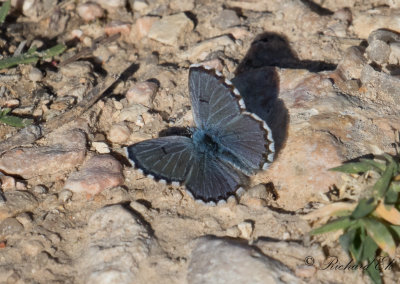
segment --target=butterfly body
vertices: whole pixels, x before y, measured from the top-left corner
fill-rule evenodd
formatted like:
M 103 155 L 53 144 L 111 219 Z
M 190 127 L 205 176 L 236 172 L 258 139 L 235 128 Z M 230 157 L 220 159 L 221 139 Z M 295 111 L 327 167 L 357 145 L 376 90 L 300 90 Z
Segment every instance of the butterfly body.
M 218 153 L 221 149 L 219 146 L 217 137 L 215 137 L 211 134 L 210 134 L 206 131 L 201 129 L 197 129 L 193 132 L 192 136 L 193 142 L 196 150 L 201 153 L 212 153 L 215 155 L 219 154 Z
M 262 169 L 266 169 L 273 159 L 274 145 L 271 132 L 266 123 L 254 114 L 247 112 L 243 101 L 237 89 L 217 71 L 207 67 L 192 64 L 189 75 L 189 85 L 194 119 L 196 127 L 190 128 L 191 137 L 181 136 L 168 136 L 144 141 L 127 147 L 127 155 L 132 164 L 140 169 L 148 176 L 165 183 L 183 183 L 194 198 L 207 202 L 216 202 L 226 199 L 247 183 L 247 177 Z

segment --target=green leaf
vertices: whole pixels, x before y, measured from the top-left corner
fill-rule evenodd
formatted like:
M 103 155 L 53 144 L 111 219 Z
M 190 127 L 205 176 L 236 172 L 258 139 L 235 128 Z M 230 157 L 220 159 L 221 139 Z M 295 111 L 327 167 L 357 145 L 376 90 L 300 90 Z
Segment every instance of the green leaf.
M 7 115 L 11 110 L 11 108 L 4 108 L 0 109 L 0 117 Z
M 354 174 L 363 173 L 368 171 L 369 170 L 375 170 L 376 168 L 375 166 L 369 163 L 365 162 L 356 162 L 352 163 L 346 163 L 340 166 L 334 168 L 328 169 L 332 171 L 337 171 L 345 173 Z
M 352 218 L 357 219 L 364 217 L 371 213 L 377 206 L 377 200 L 372 197 L 368 199 L 361 199 L 351 215 Z
M 388 164 L 393 164 L 393 172 L 396 173 L 398 172 L 398 163 L 396 163 L 395 159 L 390 155 L 386 153 L 383 154 L 383 155 L 385 159 L 390 163 Z
M 4 23 L 5 20 L 8 13 L 10 9 L 11 4 L 11 0 L 7 0 L 9 1 L 4 2 L 0 9 L 0 24 Z
M 396 185 L 393 184 L 396 182 L 391 182 L 387 191 L 385 195 L 385 198 L 384 203 L 387 204 L 395 204 L 398 200 L 399 191 L 397 190 Z M 397 189 L 400 189 L 400 185 L 399 188 Z
M 9 115 L 0 117 L 0 122 L 2 122 L 11 126 L 21 128 L 25 127 L 32 124 L 33 122 L 33 120 L 31 119 L 27 119 L 14 116 L 7 116 Z
M 361 219 L 364 224 L 368 234 L 382 250 L 389 254 L 389 256 L 394 256 L 395 251 L 396 247 L 394 240 L 388 228 L 383 224 L 377 220 L 373 218 L 364 218 L 362 219 Z
M 44 58 L 42 59 L 50 58 L 54 56 L 58 55 L 65 51 L 67 47 L 63 44 L 58 44 L 44 51 L 39 53 L 39 57 Z
M 393 231 L 397 239 L 400 240 L 400 226 L 395 225 L 391 225 L 390 224 L 389 229 Z
M 351 221 L 349 217 L 342 217 L 324 225 L 311 231 L 310 234 L 313 235 L 325 233 L 342 229 L 346 229 L 347 228 L 351 225 L 355 223 L 357 221 L 352 220 Z
M 400 182 L 396 181 L 392 181 L 390 185 L 391 188 L 392 186 L 392 190 L 396 191 L 398 194 L 400 191 Z
M 366 163 L 371 165 L 371 166 L 375 168 L 375 171 L 379 172 L 377 173 L 382 173 L 386 168 L 386 164 L 372 160 L 373 159 L 360 159 L 360 162 Z
M 352 241 L 349 246 L 349 250 L 353 259 L 355 259 L 357 264 L 360 262 L 363 250 L 363 243 L 365 236 L 365 230 L 362 228 L 358 228 L 356 231 L 356 232 Z
M 373 188 L 375 193 L 379 196 L 377 197 L 383 198 L 388 188 L 392 178 L 394 166 L 394 162 L 391 162 L 386 168 L 382 175 L 375 184 Z
M 36 52 L 37 48 L 37 46 L 35 45 L 33 46 L 31 46 L 27 52 L 26 54 L 31 55 Z
M 21 64 L 36 63 L 39 59 L 37 56 L 33 55 L 22 54 L 14 57 L 12 57 L 4 58 L 0 60 L 0 70 L 3 69 L 12 67 Z
M 349 250 L 351 243 L 352 243 L 356 233 L 356 230 L 354 229 L 349 229 L 346 233 L 342 234 L 339 238 L 339 241 L 343 249 L 347 252 L 349 252 Z
M 44 51 L 40 52 L 34 52 L 35 48 L 35 47 L 30 48 L 27 53 L 12 57 L 4 58 L 0 60 L 0 70 L 3 69 L 15 66 L 22 64 L 36 63 L 40 58 L 47 59 L 45 58 L 50 58 L 59 54 L 66 50 L 66 46 L 62 44 L 58 44 L 58 45 L 52 47 Z
M 378 246 L 372 238 L 368 235 L 367 235 L 364 240 L 363 243 L 364 248 L 363 249 L 363 254 L 361 259 L 362 261 L 365 260 L 373 259 L 376 257 Z
M 380 270 L 376 267 L 374 263 L 372 263 L 366 270 L 367 273 L 373 282 L 375 284 L 381 284 L 383 283 L 382 280 L 380 273 Z M 374 258 L 370 259 L 369 258 L 368 262 L 373 262 L 374 260 Z

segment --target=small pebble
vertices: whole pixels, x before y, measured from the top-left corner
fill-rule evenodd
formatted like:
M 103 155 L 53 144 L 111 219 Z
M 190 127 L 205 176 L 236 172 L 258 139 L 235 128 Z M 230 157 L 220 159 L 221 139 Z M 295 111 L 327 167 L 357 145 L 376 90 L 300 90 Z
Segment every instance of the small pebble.
M 20 105 L 20 101 L 17 99 L 10 99 L 12 100 L 8 100 L 4 103 L 4 107 L 10 108 L 14 108 L 19 106 Z
M 119 101 L 114 100 L 113 102 L 114 106 L 117 110 L 122 110 L 123 108 L 123 104 Z
M 93 68 L 92 64 L 90 62 L 84 61 L 75 61 L 77 62 L 73 62 L 61 67 L 60 70 L 61 74 L 62 74 L 67 77 L 76 77 L 76 76 L 80 77 L 84 77 L 84 75 L 89 74 L 92 72 Z
M 126 5 L 126 0 L 97 0 L 93 2 L 96 2 L 104 8 L 109 10 L 111 9 L 124 8 Z
M 83 33 L 83 31 L 78 29 L 73 29 L 75 30 L 72 30 L 70 34 L 72 38 L 75 38 L 80 39 L 82 37 Z
M 64 202 L 64 203 L 71 199 L 72 195 L 72 192 L 68 190 L 62 190 L 58 195 L 58 200 Z
M 102 133 L 96 133 L 94 136 L 93 141 L 100 142 L 104 141 L 106 138 L 104 134 Z
M 1 222 L 0 225 L 0 237 L 4 237 L 6 236 L 15 234 L 20 232 L 24 230 L 24 228 L 23 226 L 17 219 L 13 218 L 7 218 Z
M 24 212 L 15 217 L 17 218 L 16 219 L 25 227 L 27 227 L 31 225 L 32 223 L 32 218 L 28 213 Z
M 16 189 L 19 190 L 27 190 L 27 188 L 26 183 L 19 181 L 17 181 L 15 185 Z
M 34 186 L 32 191 L 37 194 L 44 194 L 48 192 L 47 188 L 43 185 L 38 185 Z
M 146 16 L 138 19 L 136 21 L 135 28 L 136 26 L 135 32 L 136 30 L 136 36 L 140 39 L 147 36 L 153 24 L 159 19 L 158 17 L 150 16 Z
M 212 22 L 213 25 L 221 29 L 225 29 L 230 27 L 240 25 L 240 19 L 237 15 L 235 11 L 231 10 L 223 10 Z
M 114 124 L 109 131 L 108 135 L 107 136 L 109 141 L 110 141 L 113 143 L 119 143 L 121 144 L 127 141 L 131 133 L 130 129 L 124 124 L 122 123 L 118 123 L 120 124 Z
M 104 30 L 107 35 L 111 35 L 119 33 L 124 34 L 129 34 L 131 29 L 131 23 L 127 22 L 120 21 L 116 20 L 111 22 L 105 26 Z
M 111 188 L 124 184 L 124 178 L 122 174 L 122 164 L 112 156 L 107 154 L 105 155 L 98 155 L 94 156 L 87 161 L 85 163 L 79 171 L 71 174 L 63 187 L 74 192 L 85 193 L 90 195 L 94 195 Z
M 26 241 L 22 243 L 23 250 L 24 254 L 25 254 L 32 257 L 37 255 L 44 249 L 44 245 L 40 241 L 36 240 L 26 240 Z
M 150 134 L 143 133 L 139 132 L 132 132 L 129 138 L 129 140 L 130 144 L 139 142 L 145 140 L 153 138 Z
M 34 47 L 35 46 L 36 48 L 40 48 L 43 47 L 44 44 L 42 40 L 34 39 L 36 40 L 33 40 L 30 46 L 30 47 Z
M 33 106 L 27 106 L 25 107 L 20 107 L 13 110 L 13 114 L 24 116 L 28 116 L 32 114 L 33 112 Z
M 152 26 L 149 32 L 148 36 L 150 38 L 167 45 L 176 46 L 180 39 L 184 37 L 192 31 L 194 27 L 192 20 L 187 17 L 185 13 L 180 13 L 173 15 L 165 16 L 161 19 L 155 22 Z
M 15 178 L 10 176 L 5 176 L 7 175 L 0 174 L 1 186 L 1 188 L 5 191 L 11 190 L 15 189 L 16 183 Z
M 42 80 L 43 79 L 43 75 L 41 71 L 38 68 L 32 67 L 28 75 L 29 80 L 31 80 L 33 82 L 37 82 Z
M 141 82 L 137 83 L 127 91 L 126 96 L 127 99 L 129 103 L 130 104 L 134 103 L 143 105 L 147 107 L 151 107 L 154 96 L 157 91 L 158 87 L 156 83 L 150 82 Z
M 101 154 L 105 154 L 110 153 L 110 150 L 108 146 L 105 142 L 92 142 L 92 145 L 93 147 L 96 151 L 97 152 Z
M 91 2 L 87 2 L 82 4 L 78 5 L 77 10 L 78 15 L 85 21 L 87 22 L 92 21 L 98 18 L 100 18 L 104 15 L 104 11 L 101 7 L 101 6 L 96 3 Z
M 22 11 L 24 15 L 29 16 L 33 11 L 31 10 L 35 10 L 34 7 L 36 4 L 37 6 L 36 0 L 26 0 L 22 1 Z
M 200 63 L 202 65 L 211 67 L 216 70 L 222 72 L 224 66 L 223 65 L 220 59 L 216 58 L 218 59 L 207 60 L 209 61 L 204 61 Z
M 143 121 L 142 114 L 146 113 L 148 109 L 143 106 L 138 104 L 128 107 L 123 109 L 119 115 L 118 120 L 119 122 L 126 121 L 132 122 L 136 123 L 136 121 L 141 120 Z
M 81 130 L 69 130 L 62 133 L 53 134 L 53 139 L 54 143 L 47 146 L 33 147 L 21 147 L 10 150 L 4 153 L 0 159 L 0 169 L 5 172 L 23 177 L 23 178 L 28 179 L 36 176 L 47 175 L 61 171 L 71 170 L 82 163 L 86 154 L 86 136 Z
M 245 239 L 249 239 L 250 238 L 253 231 L 253 226 L 252 222 L 245 221 L 239 224 L 238 223 L 238 228 L 240 232 L 240 236 Z
M 369 58 L 370 59 L 375 62 L 379 64 L 383 64 L 387 62 L 389 58 L 391 50 L 389 45 L 385 42 L 381 40 L 373 40 L 367 48 L 366 51 Z
M 135 0 L 133 4 L 133 9 L 136 11 L 140 12 L 144 12 L 149 6 L 146 2 L 147 1 L 141 0 Z
M 195 7 L 195 1 L 193 0 L 171 0 L 169 6 L 170 4 L 170 8 L 177 11 L 190 11 L 194 9 Z
M 388 45 L 390 45 L 391 53 L 389 59 L 389 64 L 398 65 L 400 64 L 400 43 L 398 42 L 393 42 Z
M 181 54 L 182 59 L 187 59 L 191 61 L 191 62 L 195 62 L 205 60 L 210 53 L 225 49 L 230 46 L 234 46 L 235 42 L 230 37 L 226 35 L 216 37 L 209 39 L 207 39 L 192 46 Z

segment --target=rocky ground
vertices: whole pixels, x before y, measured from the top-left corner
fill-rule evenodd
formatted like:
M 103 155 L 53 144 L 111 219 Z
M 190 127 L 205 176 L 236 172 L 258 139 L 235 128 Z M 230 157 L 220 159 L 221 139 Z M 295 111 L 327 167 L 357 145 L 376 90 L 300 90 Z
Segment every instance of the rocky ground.
M 43 125 L 43 137 L 26 132 L 21 143 L 14 142 L 19 129 L 0 123 L 1 150 L 0 241 L 0 283 L 349 283 L 365 283 L 370 280 L 360 272 L 325 267 L 335 256 L 343 265 L 350 261 L 336 241 L 339 235 L 312 238 L 307 234 L 316 223 L 305 219 L 304 215 L 335 200 L 357 198 L 362 187 L 354 181 L 327 170 L 345 161 L 372 154 L 393 153 L 399 138 L 400 84 L 399 75 L 400 47 L 400 2 L 395 0 L 305 1 L 298 0 L 272 1 L 240 0 L 220 1 L 200 0 L 105 0 L 81 1 L 28 0 L 12 2 L 12 9 L 1 29 L 0 44 L 2 56 L 9 57 L 34 45 L 44 50 L 58 43 L 65 43 L 68 49 L 60 55 L 33 65 L 22 65 L 2 70 L 0 77 L 0 107 L 12 107 L 12 114 L 35 119 L 34 125 Z M 145 177 L 131 167 L 124 154 L 123 147 L 167 132 L 167 128 L 193 125 L 188 89 L 188 67 L 193 63 L 204 63 L 222 72 L 240 90 L 248 109 L 267 121 L 272 130 L 277 150 L 276 160 L 268 170 L 255 176 L 250 187 L 238 198 L 215 207 L 197 203 L 182 188 L 162 185 Z M 115 82 L 89 109 L 79 112 L 79 107 L 89 103 L 93 88 L 105 82 Z M 398 263 L 383 272 L 385 283 L 397 283 L 400 273 Z M 58 119 L 72 113 L 68 123 Z M 347 190 L 343 183 L 353 183 L 352 191 Z

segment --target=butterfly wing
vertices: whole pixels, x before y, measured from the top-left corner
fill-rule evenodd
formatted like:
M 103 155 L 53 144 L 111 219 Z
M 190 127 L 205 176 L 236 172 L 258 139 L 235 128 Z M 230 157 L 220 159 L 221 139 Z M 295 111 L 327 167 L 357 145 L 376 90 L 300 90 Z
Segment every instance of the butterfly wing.
M 235 166 L 239 168 L 248 175 L 254 174 L 258 170 L 262 169 L 265 170 L 272 163 L 274 156 L 274 143 L 272 138 L 271 131 L 265 122 L 259 118 L 254 114 L 244 112 L 233 119 L 223 127 L 218 129 L 216 135 L 218 138 L 219 144 L 224 147 L 229 155 L 222 153 L 222 158 L 230 162 Z M 236 161 L 229 158 L 232 155 L 236 157 Z
M 244 104 L 240 97 L 236 97 L 234 93 L 234 88 L 232 84 L 222 76 L 222 74 L 208 67 L 199 65 L 191 65 L 189 72 L 189 91 L 191 96 L 191 100 L 194 120 L 197 127 L 202 129 L 206 129 L 220 125 L 223 125 L 231 119 L 240 114 L 240 104 Z M 219 125 L 215 125 L 216 122 Z
M 190 138 L 183 136 L 167 136 L 143 141 L 132 145 L 126 148 L 127 156 L 131 162 L 133 164 L 140 169 L 147 175 L 149 175 L 157 180 L 168 182 L 183 182 L 191 168 L 193 163 L 195 153 L 192 141 Z
M 247 182 L 246 177 L 230 166 L 209 153 L 201 153 L 195 149 L 191 139 L 183 136 L 167 136 L 143 141 L 132 145 L 126 148 L 127 155 L 132 164 L 140 169 L 148 176 L 166 182 L 181 182 L 185 184 L 187 189 L 196 199 L 200 199 L 206 202 L 212 201 L 216 202 L 221 199 L 226 199 L 236 191 L 239 187 Z
M 224 200 L 235 193 L 239 188 L 247 183 L 247 177 L 246 177 L 235 169 L 230 165 L 209 154 L 202 154 L 198 153 L 193 166 L 188 174 L 185 184 L 187 189 L 193 195 L 195 199 L 200 199 L 206 202 Z
M 199 128 L 204 129 L 211 135 L 217 139 L 215 139 L 225 150 L 219 157 L 238 168 L 248 175 L 252 174 L 257 170 L 262 169 L 266 169 L 273 159 L 274 150 L 274 144 L 271 131 L 265 122 L 256 115 L 248 112 L 238 90 L 233 85 L 230 81 L 224 78 L 222 74 L 210 68 L 199 65 L 192 65 L 189 72 L 189 87 L 193 109 L 194 119 L 196 124 Z

